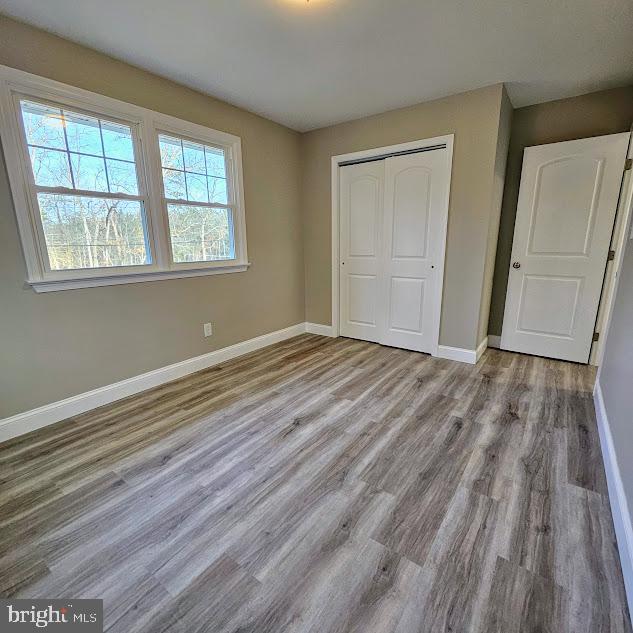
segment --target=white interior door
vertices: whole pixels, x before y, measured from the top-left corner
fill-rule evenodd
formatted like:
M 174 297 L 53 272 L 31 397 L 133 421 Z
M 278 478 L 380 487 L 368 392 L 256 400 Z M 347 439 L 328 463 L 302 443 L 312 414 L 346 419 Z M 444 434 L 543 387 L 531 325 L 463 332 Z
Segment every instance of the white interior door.
M 380 308 L 382 279 L 382 235 L 384 182 L 385 164 L 383 160 L 341 167 L 339 183 L 340 233 L 340 331 L 343 336 L 376 342 L 381 342 L 384 330 L 383 313 Z
M 524 156 L 501 343 L 503 349 L 585 363 L 588 361 L 610 243 L 629 138 L 629 133 L 624 133 L 526 148 Z
M 385 168 L 385 193 L 383 231 L 384 236 L 383 315 L 385 326 L 383 342 L 388 345 L 430 353 L 434 352 L 436 340 L 436 314 L 439 314 L 441 298 L 437 292 L 446 223 L 443 211 L 448 205 L 449 172 L 446 168 L 446 150 L 436 150 L 387 158 Z
M 341 335 L 434 354 L 438 342 L 444 255 L 450 180 L 450 163 L 447 149 L 438 149 L 341 167 L 339 171 L 340 249 L 339 281 L 340 295 L 340 331 Z

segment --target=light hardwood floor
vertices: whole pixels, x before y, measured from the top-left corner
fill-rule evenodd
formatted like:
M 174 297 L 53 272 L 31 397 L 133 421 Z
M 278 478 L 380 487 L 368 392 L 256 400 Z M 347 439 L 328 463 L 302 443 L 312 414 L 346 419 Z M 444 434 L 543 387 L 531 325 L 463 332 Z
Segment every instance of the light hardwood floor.
M 6 597 L 101 597 L 105 600 L 106 628 L 110 632 L 395 633 L 610 633 L 631 632 L 606 489 L 591 395 L 594 373 L 587 367 L 489 349 L 477 367 L 357 341 L 304 335 L 0 445 L 0 589 Z

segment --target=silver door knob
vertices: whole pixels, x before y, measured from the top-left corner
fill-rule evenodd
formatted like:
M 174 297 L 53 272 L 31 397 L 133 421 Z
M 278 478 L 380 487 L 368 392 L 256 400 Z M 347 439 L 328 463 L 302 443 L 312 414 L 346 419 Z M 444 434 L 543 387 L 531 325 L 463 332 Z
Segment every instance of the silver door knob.
M 513 262 L 512 267 L 515 269 L 519 269 L 521 266 L 520 262 Z

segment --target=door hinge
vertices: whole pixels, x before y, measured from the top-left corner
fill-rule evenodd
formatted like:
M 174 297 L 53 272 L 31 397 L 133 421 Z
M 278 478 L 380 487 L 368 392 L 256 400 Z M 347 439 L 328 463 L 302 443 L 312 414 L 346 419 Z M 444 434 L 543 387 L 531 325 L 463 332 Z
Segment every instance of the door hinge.
M 599 340 L 600 334 L 598 332 L 594 332 L 592 340 L 593 342 L 597 342 Z
M 633 158 L 627 158 L 625 161 L 624 171 L 631 170 L 633 167 Z
M 613 250 L 609 250 L 608 255 L 608 260 L 606 261 L 613 261 L 615 258 L 615 251 Z

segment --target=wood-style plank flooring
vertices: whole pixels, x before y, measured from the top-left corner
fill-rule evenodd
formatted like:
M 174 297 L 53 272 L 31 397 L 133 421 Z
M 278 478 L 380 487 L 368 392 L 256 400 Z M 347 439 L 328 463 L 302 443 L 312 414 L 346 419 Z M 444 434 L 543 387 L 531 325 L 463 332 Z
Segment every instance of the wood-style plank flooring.
M 358 341 L 304 335 L 0 445 L 0 591 L 5 597 L 103 597 L 107 632 L 354 633 L 631 633 L 591 398 L 594 371 L 587 367 L 489 349 L 478 365 L 472 366 Z

